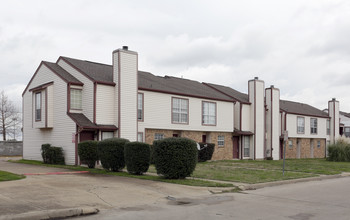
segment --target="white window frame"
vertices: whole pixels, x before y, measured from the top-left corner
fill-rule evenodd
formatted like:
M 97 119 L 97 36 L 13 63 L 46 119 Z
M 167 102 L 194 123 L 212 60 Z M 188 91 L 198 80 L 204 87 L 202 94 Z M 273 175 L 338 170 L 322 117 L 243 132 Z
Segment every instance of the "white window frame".
M 223 135 L 218 135 L 218 140 L 217 138 L 218 146 L 219 147 L 224 147 L 225 145 L 225 136 Z
M 70 109 L 73 110 L 82 110 L 82 89 L 71 88 L 70 91 Z
M 243 147 L 244 157 L 250 157 L 250 136 L 242 136 L 244 137 L 243 140 Z
M 300 134 L 304 134 L 305 132 L 305 118 L 303 117 L 299 117 L 298 115 L 297 120 L 297 133 Z
M 110 139 L 108 138 L 113 138 L 114 136 L 114 132 L 112 131 L 103 131 L 101 135 L 101 140 Z
M 35 121 L 41 121 L 42 115 L 42 92 L 40 91 L 41 92 L 36 92 L 35 95 Z
M 344 127 L 344 134 L 346 137 L 350 137 L 350 127 Z M 347 132 L 347 130 L 348 130 L 348 131 Z
M 288 140 L 288 144 L 290 150 L 291 149 L 293 148 L 293 140 Z
M 162 133 L 156 133 L 155 132 L 154 137 L 155 142 L 156 140 L 160 140 L 164 139 L 164 134 Z
M 317 142 L 317 148 L 320 148 L 321 146 L 321 141 L 319 139 Z
M 310 134 L 317 134 L 317 126 L 318 128 L 317 118 L 310 118 Z
M 187 99 L 172 97 L 172 123 L 177 124 L 188 124 L 189 118 L 189 100 Z
M 216 126 L 216 104 L 215 102 L 211 102 L 203 101 L 202 104 L 202 125 L 209 125 Z
M 144 109 L 143 111 L 144 103 L 144 94 L 142 93 L 138 93 L 138 97 L 137 110 L 137 117 L 138 121 L 143 121 L 144 119 Z

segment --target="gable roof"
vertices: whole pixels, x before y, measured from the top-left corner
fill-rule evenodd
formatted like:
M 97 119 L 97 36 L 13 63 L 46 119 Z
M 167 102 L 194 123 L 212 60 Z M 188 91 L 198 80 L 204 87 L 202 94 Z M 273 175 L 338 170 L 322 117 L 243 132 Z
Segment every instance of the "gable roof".
M 232 98 L 238 101 L 246 104 L 250 104 L 249 99 L 249 98 L 248 94 L 242 93 L 238 91 L 233 89 L 230 87 L 220 85 L 209 83 L 202 83 L 204 84 Z
M 326 113 L 314 107 L 307 104 L 295 102 L 284 100 L 280 100 L 280 109 L 288 113 L 301 115 L 312 116 L 318 117 L 329 118 L 329 115 Z
M 346 117 L 350 118 L 350 113 L 345 112 L 341 111 L 339 111 L 340 114 Z
M 61 59 L 65 61 L 72 66 L 78 71 L 82 73 L 84 75 L 91 80 L 96 82 L 99 83 L 109 84 L 114 85 L 113 78 L 113 69 L 112 65 L 110 65 L 99 63 L 88 61 L 75 59 L 61 56 L 59 59 Z
M 42 61 L 32 77 L 24 90 L 22 94 L 22 96 L 23 96 L 25 92 L 26 92 L 32 81 L 35 77 L 42 65 L 44 65 L 48 68 L 54 73 L 67 83 L 71 84 L 80 85 L 85 85 L 77 79 L 58 65 L 58 64 L 46 61 Z

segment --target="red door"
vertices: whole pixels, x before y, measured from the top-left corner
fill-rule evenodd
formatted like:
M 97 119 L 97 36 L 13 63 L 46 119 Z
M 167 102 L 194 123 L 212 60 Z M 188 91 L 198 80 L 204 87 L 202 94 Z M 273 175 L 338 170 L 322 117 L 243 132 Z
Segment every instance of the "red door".
M 81 142 L 89 140 L 94 140 L 94 133 L 96 132 L 92 131 L 84 131 L 80 133 L 80 142 Z
M 233 159 L 239 159 L 239 137 L 233 137 Z

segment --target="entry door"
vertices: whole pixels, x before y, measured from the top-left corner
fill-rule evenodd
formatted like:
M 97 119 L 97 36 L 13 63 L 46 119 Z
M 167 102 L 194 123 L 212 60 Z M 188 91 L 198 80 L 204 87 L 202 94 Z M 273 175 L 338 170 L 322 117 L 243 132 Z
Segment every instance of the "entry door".
M 80 142 L 81 142 L 89 140 L 94 140 L 94 133 L 96 132 L 92 131 L 84 131 L 80 133 Z
M 233 137 L 233 159 L 239 159 L 239 137 Z

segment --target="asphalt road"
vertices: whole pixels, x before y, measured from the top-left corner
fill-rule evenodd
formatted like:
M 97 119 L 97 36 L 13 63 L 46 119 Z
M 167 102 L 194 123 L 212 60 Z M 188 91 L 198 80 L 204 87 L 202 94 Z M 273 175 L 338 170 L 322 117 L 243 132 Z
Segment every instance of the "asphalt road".
M 189 219 L 193 220 L 198 219 L 204 220 L 208 219 L 258 219 L 279 220 L 283 219 L 294 220 L 320 220 L 324 219 L 345 220 L 350 220 L 350 177 L 341 178 L 284 185 L 264 188 L 258 190 L 246 191 L 242 193 L 230 193 L 202 196 L 182 198 L 171 198 L 165 203 L 125 207 L 103 210 L 97 215 L 78 218 L 86 220 L 95 219 L 141 219 L 145 220 L 166 219 Z

